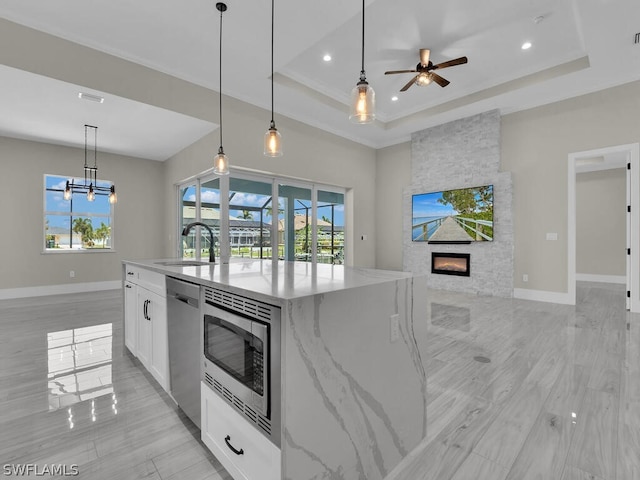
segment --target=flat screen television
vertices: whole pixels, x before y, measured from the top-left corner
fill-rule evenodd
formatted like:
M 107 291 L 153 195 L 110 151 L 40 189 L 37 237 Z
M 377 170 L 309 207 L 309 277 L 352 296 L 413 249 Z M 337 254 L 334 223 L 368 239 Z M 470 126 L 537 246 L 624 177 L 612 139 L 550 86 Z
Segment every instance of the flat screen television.
M 417 242 L 422 242 L 448 244 L 462 244 L 476 242 L 492 241 L 494 237 L 493 214 L 493 185 L 482 186 L 412 195 L 412 241 Z

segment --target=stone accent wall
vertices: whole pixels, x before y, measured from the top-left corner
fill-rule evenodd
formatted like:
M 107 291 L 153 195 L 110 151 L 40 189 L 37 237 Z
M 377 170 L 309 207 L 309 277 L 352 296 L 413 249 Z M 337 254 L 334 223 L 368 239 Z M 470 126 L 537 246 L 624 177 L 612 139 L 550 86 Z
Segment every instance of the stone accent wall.
M 513 253 L 512 182 L 510 172 L 500 172 L 500 115 L 498 109 L 431 128 L 412 135 L 412 183 L 403 191 L 403 270 L 425 274 L 430 288 L 505 297 L 511 297 L 513 293 Z M 411 242 L 412 196 L 418 194 L 486 185 L 490 184 L 494 187 L 494 240 L 490 242 L 473 242 L 467 245 L 431 244 L 424 242 Z M 442 252 L 471 253 L 471 277 L 462 277 L 431 274 L 431 251 Z

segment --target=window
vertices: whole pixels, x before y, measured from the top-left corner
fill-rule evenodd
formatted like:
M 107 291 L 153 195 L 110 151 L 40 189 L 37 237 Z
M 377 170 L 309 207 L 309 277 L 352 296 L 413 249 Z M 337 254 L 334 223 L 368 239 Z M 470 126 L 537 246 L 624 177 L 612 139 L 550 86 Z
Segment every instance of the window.
M 321 185 L 255 174 L 233 173 L 224 179 L 225 187 L 221 186 L 221 179 L 204 175 L 178 186 L 179 230 L 192 221 L 201 221 L 213 228 L 216 244 L 216 256 L 219 257 L 224 247 L 229 257 L 260 258 L 272 258 L 275 254 L 280 260 L 340 264 L 344 263 L 345 224 L 344 219 L 344 205 L 345 189 Z M 195 229 L 178 243 L 178 254 L 184 258 L 206 258 L 209 240 L 206 230 L 196 234 Z M 274 206 L 273 197 L 274 189 L 277 194 L 277 212 L 273 212 Z M 222 211 L 227 212 L 228 220 L 226 226 L 221 220 Z M 228 238 L 226 245 L 220 245 L 219 239 Z
M 44 216 L 44 250 L 48 252 L 95 251 L 109 251 L 113 249 L 113 205 L 109 203 L 108 194 L 96 193 L 94 202 L 88 201 L 85 194 L 73 193 L 70 200 L 65 200 L 63 195 L 66 183 L 71 178 L 52 175 L 45 175 Z M 96 184 L 109 188 L 112 182 L 98 180 Z M 75 182 L 82 183 L 84 179 L 74 179 Z

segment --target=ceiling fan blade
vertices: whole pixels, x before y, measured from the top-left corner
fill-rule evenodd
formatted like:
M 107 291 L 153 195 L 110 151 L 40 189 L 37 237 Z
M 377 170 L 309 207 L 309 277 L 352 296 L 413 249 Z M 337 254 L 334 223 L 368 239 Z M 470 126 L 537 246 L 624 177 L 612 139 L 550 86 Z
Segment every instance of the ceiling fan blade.
M 432 81 L 436 83 L 442 87 L 446 87 L 450 82 L 444 78 L 435 73 L 431 72 L 431 77 Z
M 417 71 L 415 70 L 397 70 L 395 71 L 387 71 L 386 70 L 385 75 L 391 74 L 408 73 L 417 73 Z
M 405 91 L 415 83 L 418 77 L 418 75 L 415 75 L 400 91 L 400 92 L 404 92 Z
M 433 66 L 432 70 L 439 69 L 454 66 L 462 64 L 467 64 L 468 60 L 466 56 L 465 57 L 461 57 L 456 59 L 444 62 L 441 63 Z
M 429 62 L 430 54 L 430 50 L 428 49 L 420 49 L 420 63 L 424 66 L 428 66 Z

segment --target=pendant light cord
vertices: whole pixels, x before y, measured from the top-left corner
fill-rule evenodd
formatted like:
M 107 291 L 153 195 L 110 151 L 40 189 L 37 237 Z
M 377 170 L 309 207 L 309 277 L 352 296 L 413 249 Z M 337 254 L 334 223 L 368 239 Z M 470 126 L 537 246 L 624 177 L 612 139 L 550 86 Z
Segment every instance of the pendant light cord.
M 223 10 L 220 10 L 220 31 L 219 54 L 220 63 L 219 66 L 219 107 L 220 129 L 220 150 L 222 150 L 223 140 L 223 135 L 222 106 L 222 29 L 223 21 L 222 23 Z
M 272 0 L 271 31 L 271 114 L 271 125 L 272 129 L 275 125 L 274 120 L 274 8 L 275 0 Z
M 362 41 L 361 64 L 361 80 L 365 80 L 364 60 L 365 40 L 365 0 L 363 0 L 362 3 Z

